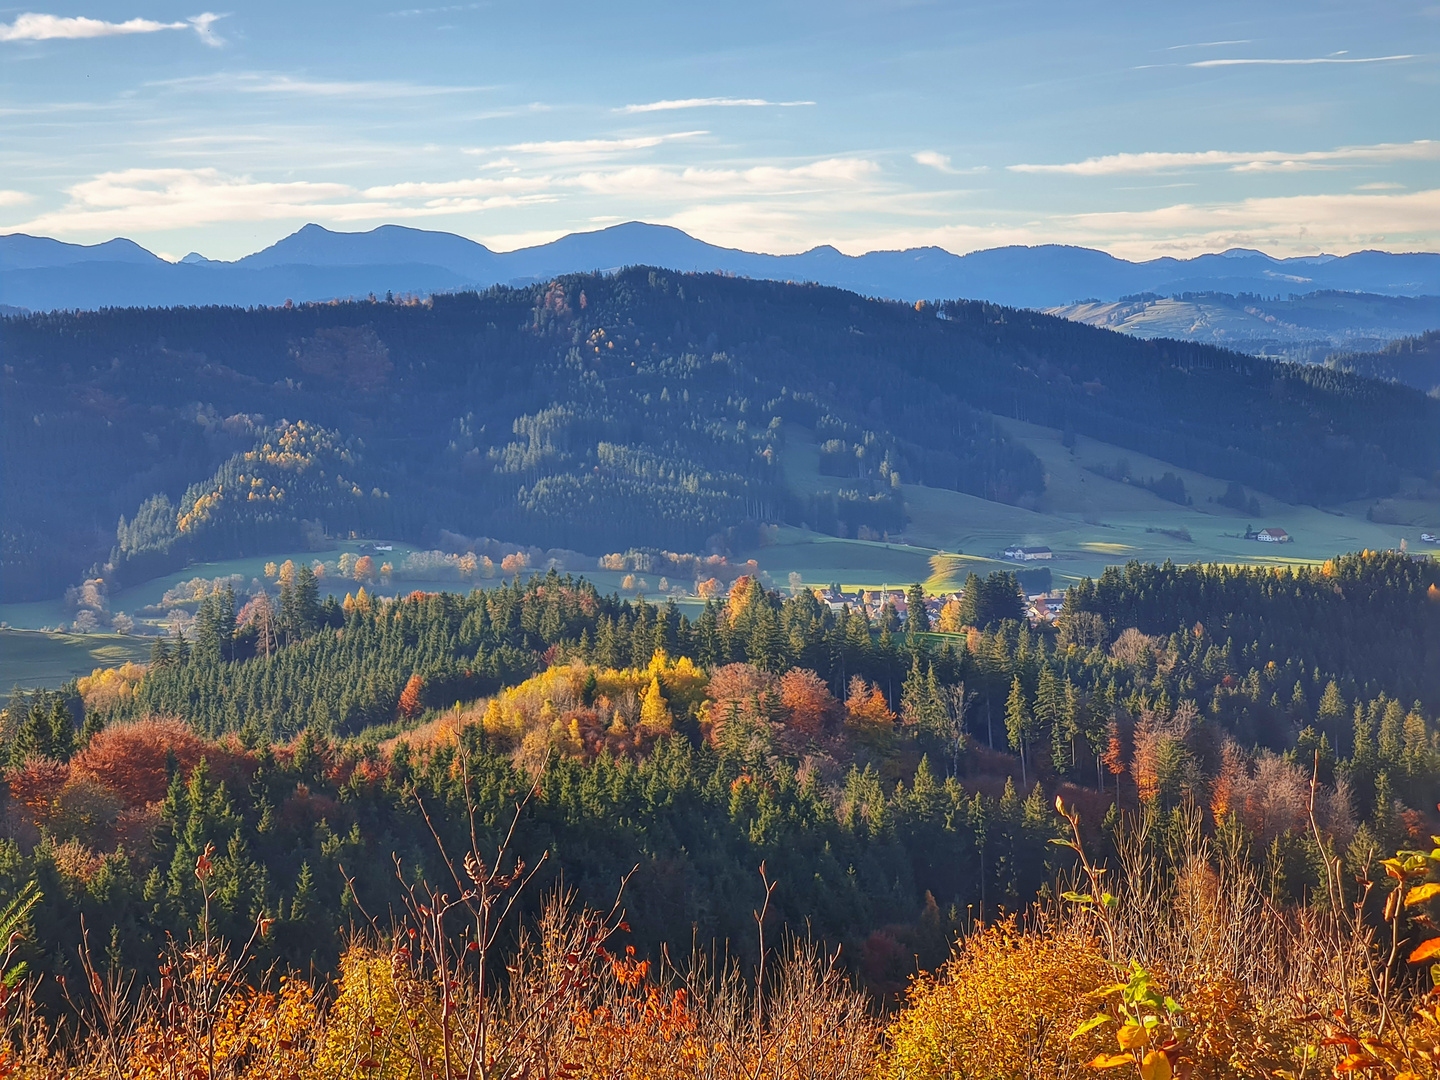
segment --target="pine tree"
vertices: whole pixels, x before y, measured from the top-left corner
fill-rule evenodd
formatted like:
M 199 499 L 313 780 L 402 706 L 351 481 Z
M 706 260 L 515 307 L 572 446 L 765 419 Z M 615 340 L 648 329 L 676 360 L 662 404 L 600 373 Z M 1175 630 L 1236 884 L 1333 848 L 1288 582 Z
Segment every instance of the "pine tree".
M 21 766 L 31 757 L 51 757 L 53 730 L 50 713 L 44 706 L 43 698 L 37 693 L 16 732 L 10 748 L 9 761 L 12 768 Z
M 1322 732 L 1329 736 L 1332 745 L 1339 745 L 1343 726 L 1349 711 L 1347 706 L 1336 682 L 1332 679 L 1326 686 L 1317 709 L 1316 718 Z
M 910 586 L 906 594 L 907 608 L 906 631 L 911 634 L 928 632 L 930 628 L 928 612 L 925 605 L 925 594 L 921 584 L 915 583 Z
M 1018 676 L 1013 679 L 1006 706 L 1005 717 L 1007 735 L 1011 746 L 1019 755 L 1022 768 L 1022 786 L 1028 786 L 1027 761 L 1027 747 L 1032 734 L 1033 719 L 1027 704 L 1023 687 Z
M 297 568 L 294 603 L 297 635 L 307 636 L 318 628 L 320 617 L 319 590 L 318 583 L 310 566 L 302 561 Z
M 57 696 L 53 704 L 49 718 L 50 729 L 49 742 L 49 756 L 61 761 L 68 761 L 75 751 L 76 729 L 74 719 L 63 697 Z

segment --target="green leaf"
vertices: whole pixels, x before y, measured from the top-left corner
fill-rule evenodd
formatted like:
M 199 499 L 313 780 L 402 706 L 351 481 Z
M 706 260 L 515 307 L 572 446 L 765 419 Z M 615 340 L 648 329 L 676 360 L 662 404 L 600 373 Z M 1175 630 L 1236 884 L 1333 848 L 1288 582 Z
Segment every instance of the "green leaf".
M 1079 1037 L 1110 1021 L 1111 1018 L 1107 1015 L 1102 1013 L 1092 1017 L 1082 1023 L 1071 1036 L 1072 1039 Z
M 1089 904 L 1093 902 L 1093 898 L 1089 895 L 1073 891 L 1066 891 L 1061 894 L 1061 898 L 1072 903 Z

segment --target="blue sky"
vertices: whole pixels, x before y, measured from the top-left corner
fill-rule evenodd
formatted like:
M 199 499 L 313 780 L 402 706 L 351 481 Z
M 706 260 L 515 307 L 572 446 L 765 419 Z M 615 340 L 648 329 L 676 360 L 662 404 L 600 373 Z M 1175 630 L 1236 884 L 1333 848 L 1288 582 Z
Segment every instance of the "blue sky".
M 1440 2 L 1031 2 L 541 3 L 250 3 L 226 8 L 121 1 L 0 9 L 0 232 L 22 231 L 89 243 L 123 234 L 174 258 L 191 251 L 231 259 L 262 247 L 309 221 L 351 231 L 389 222 L 457 232 L 503 250 L 631 219 L 674 224 L 710 242 L 781 253 L 829 242 L 848 252 L 934 244 L 959 252 L 1012 243 L 1077 242 L 1136 259 L 1252 246 L 1275 254 L 1440 249 Z

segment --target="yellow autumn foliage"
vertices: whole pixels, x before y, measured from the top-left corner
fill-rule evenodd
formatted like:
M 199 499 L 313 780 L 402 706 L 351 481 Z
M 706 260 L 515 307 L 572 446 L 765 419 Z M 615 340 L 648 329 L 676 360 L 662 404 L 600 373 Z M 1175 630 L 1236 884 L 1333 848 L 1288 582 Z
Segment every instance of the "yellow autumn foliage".
M 341 959 L 335 999 L 325 1017 L 324 1031 L 314 1063 L 314 1074 L 331 1080 L 415 1080 L 430 1076 L 436 1059 L 442 1055 L 441 1036 L 430 1013 L 436 997 L 434 986 L 415 978 L 407 964 L 392 954 L 359 944 L 350 946 Z
M 1085 997 L 1114 980 L 1113 975 L 1095 944 L 1082 935 L 1019 930 L 1012 921 L 993 925 L 963 939 L 950 960 L 934 975 L 917 975 L 907 992 L 907 1007 L 891 1025 L 885 1075 L 910 1080 L 947 1080 L 970 1077 L 1003 1080 L 1045 1076 L 1058 1079 L 1086 1075 L 1085 1065 L 1102 1051 L 1113 1048 L 1113 1035 L 1094 1031 L 1072 1040 L 1073 1032 L 1094 1010 Z
M 146 666 L 132 662 L 126 662 L 115 668 L 95 668 L 90 676 L 83 676 L 77 680 L 77 688 L 87 711 L 111 709 L 132 699 L 146 672 Z

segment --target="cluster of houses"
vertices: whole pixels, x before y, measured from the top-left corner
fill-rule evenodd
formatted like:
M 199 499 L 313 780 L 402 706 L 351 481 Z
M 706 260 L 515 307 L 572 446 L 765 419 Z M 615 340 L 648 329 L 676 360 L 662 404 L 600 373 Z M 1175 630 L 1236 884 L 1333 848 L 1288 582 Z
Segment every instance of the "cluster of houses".
M 848 592 L 832 587 L 817 591 L 818 598 L 835 612 L 847 608 L 852 612 L 864 611 L 871 619 L 880 619 L 888 603 L 902 622 L 908 615 L 908 600 L 904 590 L 885 588 Z M 1026 595 L 1027 615 L 1032 625 L 1051 622 L 1060 612 L 1064 597 L 1061 591 Z M 952 593 L 926 597 L 925 605 L 931 627 L 938 625 L 943 607 L 951 600 L 960 601 L 964 595 L 963 590 Z
M 908 616 L 908 599 L 904 590 L 889 588 L 861 589 L 851 593 L 832 587 L 817 592 L 818 598 L 835 612 L 848 607 L 851 612 L 863 611 L 872 619 L 879 618 L 888 602 L 901 620 Z M 961 594 L 957 593 L 926 598 L 926 609 L 932 623 L 938 620 L 944 604 L 952 597 L 958 599 Z

